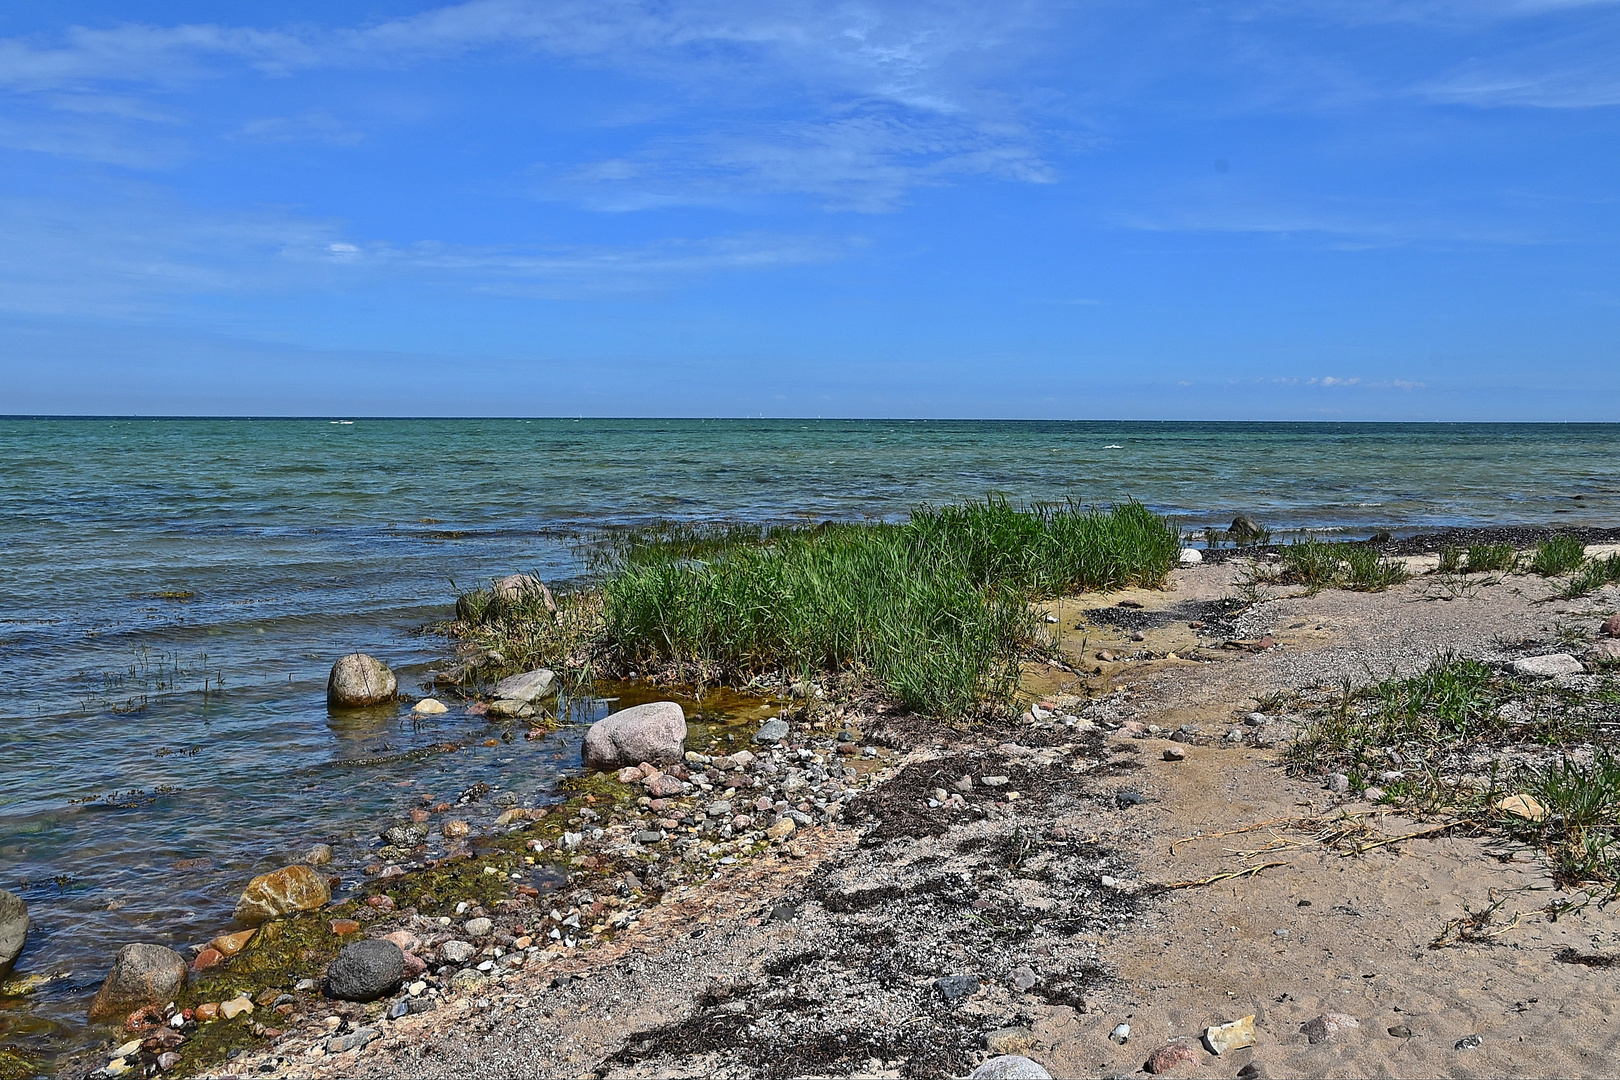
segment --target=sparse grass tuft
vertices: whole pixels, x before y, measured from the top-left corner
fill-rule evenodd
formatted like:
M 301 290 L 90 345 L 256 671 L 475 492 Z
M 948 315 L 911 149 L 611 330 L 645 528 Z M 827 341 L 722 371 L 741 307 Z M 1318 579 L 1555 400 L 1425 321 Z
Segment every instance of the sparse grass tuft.
M 1604 559 L 1589 559 L 1572 578 L 1561 594 L 1566 600 L 1588 595 L 1610 584 L 1620 583 L 1620 554 L 1612 554 Z
M 1585 881 L 1620 882 L 1615 842 L 1620 830 L 1620 762 L 1606 749 L 1597 749 L 1589 763 L 1566 758 L 1530 773 L 1524 786 L 1546 809 L 1546 817 L 1538 822 L 1510 816 L 1504 823 L 1508 832 L 1544 848 L 1560 884 L 1573 884 Z
M 1540 543 L 1530 563 L 1530 570 L 1545 577 L 1560 576 L 1575 570 L 1585 561 L 1584 544 L 1575 536 L 1563 534 Z
M 1357 543 L 1334 545 L 1314 538 L 1282 548 L 1281 580 L 1304 585 L 1313 590 L 1335 587 L 1364 591 L 1380 591 L 1409 579 L 1410 575 L 1402 562 L 1382 557 L 1375 548 Z
M 1461 572 L 1464 550 L 1456 546 L 1444 546 L 1440 552 L 1439 563 L 1435 573 L 1446 575 L 1454 575 Z
M 1517 553 L 1511 544 L 1505 543 L 1491 544 L 1480 543 L 1470 545 L 1467 551 L 1467 572 L 1471 573 L 1512 571 L 1517 566 Z

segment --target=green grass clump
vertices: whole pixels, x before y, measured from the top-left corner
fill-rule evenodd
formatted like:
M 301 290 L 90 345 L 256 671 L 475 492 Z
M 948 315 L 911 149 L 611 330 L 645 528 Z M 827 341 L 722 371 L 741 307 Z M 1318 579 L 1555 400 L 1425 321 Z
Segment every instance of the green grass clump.
M 1379 591 L 1408 580 L 1410 574 L 1400 561 L 1383 558 L 1375 548 L 1361 544 L 1332 544 L 1314 538 L 1282 548 L 1281 580 L 1306 585 L 1313 590 L 1335 587 L 1364 591 Z
M 1467 572 L 1471 573 L 1512 571 L 1517 563 L 1517 555 L 1512 545 L 1507 543 L 1490 544 L 1486 543 L 1477 543 L 1469 546 L 1467 550 Z
M 1620 554 L 1612 554 L 1606 558 L 1588 560 L 1572 578 L 1562 593 L 1563 598 L 1571 599 L 1588 595 L 1609 584 L 1620 583 Z
M 1575 536 L 1563 534 L 1540 543 L 1530 563 L 1530 570 L 1545 577 L 1560 576 L 1575 570 L 1585 561 L 1584 544 Z
M 1457 574 L 1462 572 L 1462 562 L 1464 555 L 1464 550 L 1455 546 L 1444 546 L 1440 552 L 1439 561 L 1436 572 L 1442 574 Z
M 1510 832 L 1543 848 L 1547 853 L 1557 879 L 1562 885 L 1587 881 L 1620 882 L 1615 843 L 1620 831 L 1620 762 L 1606 749 L 1598 749 L 1588 764 L 1567 759 L 1531 772 L 1523 788 L 1544 806 L 1548 814 L 1540 823 L 1511 817 L 1505 823 Z
M 1102 512 L 1070 504 L 1018 510 L 994 498 L 982 504 L 919 508 L 906 523 L 830 524 L 753 536 L 721 536 L 701 551 L 659 539 L 632 545 L 620 554 L 601 585 L 606 639 L 625 662 L 637 666 L 673 662 L 698 680 L 741 682 L 761 674 L 863 670 L 912 710 L 937 716 L 1005 705 L 1016 685 L 1018 660 L 1037 640 L 1027 601 L 1076 591 L 1161 584 L 1180 552 L 1175 527 L 1133 502 Z

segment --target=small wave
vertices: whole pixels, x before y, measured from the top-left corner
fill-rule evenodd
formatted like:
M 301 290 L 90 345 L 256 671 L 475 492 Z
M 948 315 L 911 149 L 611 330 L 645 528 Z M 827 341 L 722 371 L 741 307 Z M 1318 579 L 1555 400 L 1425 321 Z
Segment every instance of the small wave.
M 1124 447 L 1119 444 L 1110 444 L 1102 448 L 1104 449 L 1123 449 Z

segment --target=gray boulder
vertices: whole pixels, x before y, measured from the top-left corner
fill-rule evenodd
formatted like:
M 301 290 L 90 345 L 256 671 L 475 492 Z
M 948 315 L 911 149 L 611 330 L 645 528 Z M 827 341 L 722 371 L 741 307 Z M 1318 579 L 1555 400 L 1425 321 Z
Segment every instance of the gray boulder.
M 1264 536 L 1264 528 L 1246 515 L 1238 515 L 1233 521 L 1227 533 L 1229 539 L 1241 541 L 1256 540 Z
M 12 969 L 23 947 L 30 923 L 26 905 L 20 898 L 8 891 L 0 888 L 0 977 L 7 975 Z
M 355 943 L 344 948 L 333 960 L 327 969 L 325 991 L 329 997 L 340 1000 L 363 1002 L 373 1001 L 392 993 L 402 983 L 405 967 L 404 954 L 394 942 L 383 939 L 373 939 Z
M 532 575 L 512 573 L 495 581 L 493 591 L 494 602 L 508 610 L 520 607 L 525 603 L 537 600 L 552 614 L 556 614 L 557 606 L 552 593 L 542 580 Z
M 612 770 L 645 762 L 657 765 L 670 765 L 682 760 L 687 729 L 682 707 L 675 702 L 663 701 L 643 704 L 613 714 L 593 724 L 586 735 L 582 749 L 585 767 L 594 770 Z
M 548 669 L 543 668 L 512 676 L 498 682 L 493 690 L 495 698 L 531 703 L 556 692 L 556 682 L 554 672 Z
M 88 1016 L 91 1021 L 120 1018 L 137 1009 L 149 1005 L 161 1006 L 173 1001 L 185 984 L 188 972 L 187 963 L 178 953 L 165 947 L 149 944 L 132 944 L 121 947 L 115 955 L 111 970 L 91 1003 Z
M 371 706 L 392 700 L 396 697 L 398 685 L 394 674 L 385 663 L 372 656 L 358 652 L 343 656 L 332 667 L 328 682 L 327 699 L 329 707 L 352 708 Z
M 969 1074 L 969 1080 L 1052 1080 L 1051 1075 L 1046 1069 L 1032 1059 L 1019 1055 L 1004 1055 L 991 1058 L 982 1063 Z

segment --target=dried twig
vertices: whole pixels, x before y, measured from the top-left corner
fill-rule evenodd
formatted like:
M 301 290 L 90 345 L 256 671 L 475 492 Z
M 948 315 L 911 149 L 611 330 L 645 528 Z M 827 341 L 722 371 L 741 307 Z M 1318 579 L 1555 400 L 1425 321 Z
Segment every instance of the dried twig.
M 1241 877 L 1256 875 L 1265 869 L 1273 867 L 1289 865 L 1282 861 L 1275 861 L 1256 865 L 1239 870 L 1217 874 L 1205 879 L 1183 881 L 1166 884 L 1163 888 L 1169 890 L 1207 886 L 1216 883 Z

